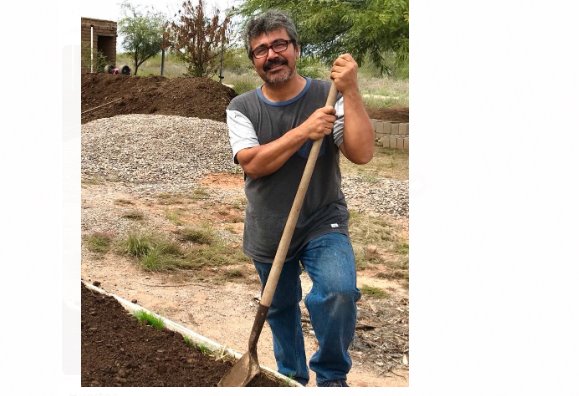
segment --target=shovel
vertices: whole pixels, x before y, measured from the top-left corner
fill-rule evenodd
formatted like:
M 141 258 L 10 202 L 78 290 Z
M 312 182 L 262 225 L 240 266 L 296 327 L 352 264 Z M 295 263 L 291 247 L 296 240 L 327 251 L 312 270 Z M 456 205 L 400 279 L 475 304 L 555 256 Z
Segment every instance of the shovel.
M 312 145 L 298 189 L 295 197 L 273 262 L 272 267 L 265 286 L 252 328 L 248 345 L 248 350 L 241 358 L 219 382 L 217 386 L 232 387 L 242 387 L 247 385 L 260 371 L 257 353 L 257 343 L 266 319 L 287 253 L 297 221 L 311 178 L 323 139 L 317 139 Z M 335 106 L 337 91 L 333 82 L 332 83 L 325 106 Z

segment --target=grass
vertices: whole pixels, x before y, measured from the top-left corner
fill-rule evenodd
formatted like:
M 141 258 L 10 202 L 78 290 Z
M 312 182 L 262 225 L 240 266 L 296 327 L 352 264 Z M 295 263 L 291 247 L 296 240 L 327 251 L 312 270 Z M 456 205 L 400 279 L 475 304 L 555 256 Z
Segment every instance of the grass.
M 132 220 L 143 220 L 144 218 L 144 214 L 142 211 L 138 210 L 131 210 L 126 212 L 121 216 L 124 218 Z
M 247 200 L 244 196 L 243 198 L 241 198 L 232 203 L 231 207 L 240 210 L 245 210 L 245 209 L 247 205 Z
M 184 258 L 184 252 L 178 244 L 159 235 L 140 233 L 132 233 L 121 243 L 121 252 L 136 258 L 143 268 L 148 271 L 156 271 L 169 270 L 181 267 L 187 267 L 188 263 Z
M 183 245 L 176 241 L 171 240 L 165 236 L 144 231 L 130 233 L 127 238 L 119 242 L 117 252 L 135 258 L 143 270 L 150 271 L 168 271 L 178 269 L 193 269 L 212 268 L 248 262 L 244 254 L 238 249 L 232 249 L 221 239 L 217 235 L 208 225 L 205 229 L 186 229 L 178 231 L 180 242 L 195 242 L 195 245 Z
M 124 206 L 130 205 L 134 205 L 134 204 L 131 200 L 120 198 L 122 199 L 118 199 L 114 200 L 114 204 Z
M 233 269 L 235 270 L 229 270 L 224 273 L 226 274 L 224 274 L 227 279 L 233 279 L 237 278 L 237 279 L 245 277 L 242 271 L 237 269 Z
M 241 94 L 252 90 L 262 85 L 262 82 L 258 75 L 254 72 L 238 74 L 226 73 L 223 83 L 233 87 L 237 94 Z
M 194 200 L 208 199 L 210 196 L 209 192 L 203 188 L 199 187 L 195 189 L 187 196 L 191 199 Z
M 374 156 L 372 160 L 367 164 L 363 166 L 359 166 L 350 162 L 346 158 L 342 157 L 340 162 L 340 166 L 344 174 L 359 175 L 364 180 L 370 182 L 376 182 L 378 177 L 389 178 L 399 180 L 409 180 L 409 154 L 407 150 L 401 150 L 379 147 L 375 147 Z
M 209 192 L 203 188 L 199 187 L 187 194 L 173 193 L 161 193 L 157 195 L 157 203 L 161 205 L 177 205 L 185 203 L 186 200 L 191 200 L 195 201 L 208 199 L 210 196 Z
M 408 80 L 402 80 L 385 77 L 363 77 L 359 79 L 360 89 L 363 96 L 363 100 L 366 106 L 376 108 L 405 107 L 409 107 L 409 93 Z
M 112 238 L 109 234 L 101 232 L 96 232 L 92 234 L 85 237 L 85 244 L 87 248 L 90 252 L 102 254 L 106 253 L 110 250 L 111 246 Z
M 94 185 L 103 185 L 106 183 L 106 179 L 100 176 L 83 176 L 81 180 L 81 185 L 85 186 Z
M 183 220 L 181 218 L 183 211 L 182 209 L 176 209 L 172 210 L 166 210 L 165 212 L 165 216 L 169 221 L 175 225 L 180 226 L 184 224 Z
M 183 335 L 183 338 L 186 345 L 192 349 L 199 351 L 202 354 L 206 356 L 215 357 L 215 353 L 211 350 L 211 348 L 206 345 L 202 343 L 195 343 L 190 337 Z
M 386 217 L 377 217 L 368 215 L 351 209 L 350 214 L 350 234 L 355 255 L 357 268 L 362 271 L 372 266 L 383 268 L 396 269 L 404 272 L 404 278 L 408 279 L 408 255 L 409 247 L 407 238 L 401 226 L 391 221 Z
M 158 204 L 163 205 L 170 205 L 181 204 L 184 202 L 183 197 L 181 194 L 168 193 L 161 193 L 157 195 L 157 200 Z
M 362 285 L 360 289 L 361 293 L 366 296 L 374 298 L 384 299 L 389 297 L 388 293 L 381 289 L 376 287 L 366 285 Z
M 215 234 L 208 226 L 202 226 L 204 227 L 192 228 L 188 227 L 180 230 L 177 233 L 181 241 L 192 242 L 192 243 L 201 244 L 211 245 L 216 239 Z
M 399 254 L 404 255 L 408 255 L 409 253 L 409 244 L 405 241 L 401 242 L 399 242 L 396 246 L 396 250 Z
M 165 328 L 165 325 L 162 319 L 150 313 L 140 310 L 142 311 L 137 311 L 133 314 L 137 319 L 139 322 L 148 325 L 150 325 L 155 328 L 160 330 Z

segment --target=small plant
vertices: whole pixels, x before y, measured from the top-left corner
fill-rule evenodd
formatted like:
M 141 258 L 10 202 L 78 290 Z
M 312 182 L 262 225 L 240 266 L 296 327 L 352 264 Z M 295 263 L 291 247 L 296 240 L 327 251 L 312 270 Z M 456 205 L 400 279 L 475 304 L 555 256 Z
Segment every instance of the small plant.
M 181 241 L 193 242 L 193 243 L 210 245 L 215 239 L 214 232 L 208 227 L 204 227 L 202 228 L 185 228 L 178 231 L 179 237 Z
M 160 330 L 165 328 L 165 325 L 162 319 L 150 313 L 140 310 L 142 311 L 135 311 L 134 315 L 140 323 L 146 324 Z
M 81 178 L 81 185 L 85 186 L 92 185 L 102 185 L 106 183 L 106 181 L 103 177 L 95 176 L 86 176 Z
M 205 189 L 201 188 L 195 188 L 191 193 L 189 197 L 193 200 L 206 199 L 208 199 L 210 195 Z
M 180 254 L 172 254 L 168 252 L 158 248 L 153 248 L 147 255 L 143 256 L 140 260 L 141 265 L 145 270 L 152 271 L 173 270 L 171 269 L 179 268 L 188 267 L 189 265 L 186 259 Z
M 406 242 L 401 242 L 397 244 L 396 249 L 397 252 L 402 255 L 408 255 L 409 251 L 409 244 Z
M 203 355 L 210 355 L 212 354 L 211 349 L 204 344 L 196 344 L 196 349 L 200 351 Z
M 125 242 L 125 252 L 130 255 L 139 258 L 144 256 L 149 253 L 152 248 L 152 242 L 150 237 L 145 235 L 135 233 L 131 233 Z
M 197 344 L 190 338 L 187 336 L 183 335 L 183 338 L 186 345 L 191 348 L 199 351 L 204 355 L 212 355 L 213 353 L 210 348 L 206 345 L 201 343 Z
M 191 339 L 187 336 L 183 335 L 183 338 L 185 343 L 188 347 L 193 348 L 195 347 L 195 345 Z
M 161 262 L 161 254 L 159 250 L 160 249 L 152 248 L 144 255 L 140 258 L 140 262 L 145 269 L 151 271 L 157 271 L 162 267 Z
M 126 212 L 121 216 L 124 218 L 132 220 L 143 220 L 144 218 L 144 214 L 142 211 L 138 210 L 131 210 Z
M 94 253 L 98 253 L 103 254 L 108 252 L 110 248 L 111 244 L 112 238 L 109 234 L 100 232 L 95 232 L 85 238 L 86 247 L 90 251 Z
M 370 297 L 377 298 L 386 298 L 389 296 L 386 292 L 379 288 L 371 286 L 363 285 L 360 290 L 361 290 L 362 294 Z
M 178 194 L 166 193 L 162 193 L 158 195 L 157 194 L 158 202 L 159 204 L 163 205 L 167 205 L 182 204 L 183 202 L 183 198 L 182 196 Z
M 241 270 L 236 269 L 227 271 L 226 270 L 225 277 L 230 279 L 237 278 L 243 278 L 244 276 L 243 272 Z
M 232 205 L 233 208 L 240 210 L 245 210 L 245 208 L 247 205 L 247 199 L 245 198 L 239 198 L 239 199 L 235 201 Z
M 128 205 L 133 205 L 135 204 L 131 201 L 126 199 L 120 198 L 122 199 L 116 199 L 113 204 L 125 206 Z
M 165 216 L 169 221 L 178 226 L 180 226 L 184 224 L 182 220 L 181 219 L 181 210 L 166 210 L 165 212 Z

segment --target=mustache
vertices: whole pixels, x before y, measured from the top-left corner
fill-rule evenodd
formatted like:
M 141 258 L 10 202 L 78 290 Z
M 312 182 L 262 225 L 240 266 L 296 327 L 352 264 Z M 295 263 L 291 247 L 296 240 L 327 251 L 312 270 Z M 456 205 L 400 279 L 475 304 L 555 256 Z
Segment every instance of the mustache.
M 280 65 L 286 65 L 288 64 L 287 60 L 284 59 L 280 57 L 281 58 L 277 58 L 270 60 L 269 60 L 264 64 L 263 69 L 263 70 L 267 72 L 268 71 L 275 66 Z

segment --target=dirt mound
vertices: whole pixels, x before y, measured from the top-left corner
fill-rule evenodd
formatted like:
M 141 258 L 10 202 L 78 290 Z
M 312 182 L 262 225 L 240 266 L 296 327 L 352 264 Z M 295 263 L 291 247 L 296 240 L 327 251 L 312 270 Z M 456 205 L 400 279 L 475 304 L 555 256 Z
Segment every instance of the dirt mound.
M 368 108 L 367 111 L 370 118 L 373 119 L 388 121 L 409 123 L 409 108 L 405 107 L 400 108 L 379 108 L 381 109 L 373 108 Z
M 105 73 L 90 74 L 82 74 L 81 99 L 81 123 L 122 114 L 151 114 L 174 115 L 210 119 L 224 122 L 226 118 L 225 110 L 232 98 L 236 96 L 235 91 L 230 88 L 215 81 L 205 78 L 188 77 L 168 78 L 157 76 L 146 77 L 104 74 Z

